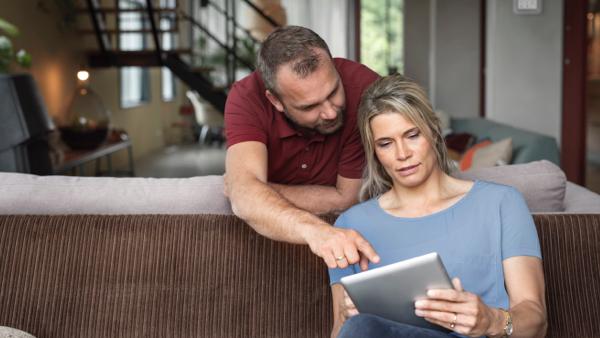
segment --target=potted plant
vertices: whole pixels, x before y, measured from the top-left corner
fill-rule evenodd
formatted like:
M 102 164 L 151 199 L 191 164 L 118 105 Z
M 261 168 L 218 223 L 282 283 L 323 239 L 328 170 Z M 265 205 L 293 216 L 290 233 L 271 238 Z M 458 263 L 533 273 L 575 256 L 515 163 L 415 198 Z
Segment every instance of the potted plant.
M 22 49 L 18 50 L 15 54 L 10 38 L 15 38 L 19 33 L 18 28 L 0 17 L 0 73 L 8 73 L 12 63 L 15 62 L 20 66 L 24 68 L 29 68 L 31 65 L 31 55 Z

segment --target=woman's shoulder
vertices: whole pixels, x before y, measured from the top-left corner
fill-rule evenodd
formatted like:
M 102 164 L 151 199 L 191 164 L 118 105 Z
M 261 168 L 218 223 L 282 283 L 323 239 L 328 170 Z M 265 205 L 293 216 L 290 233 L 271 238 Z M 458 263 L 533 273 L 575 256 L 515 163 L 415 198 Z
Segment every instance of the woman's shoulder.
M 512 186 L 494 182 L 482 180 L 479 180 L 475 182 L 478 183 L 482 189 L 484 191 L 488 193 L 507 194 L 515 193 L 520 194 L 520 193 L 516 188 Z
M 475 182 L 474 188 L 476 188 L 476 194 L 478 195 L 478 199 L 484 199 L 487 201 L 494 200 L 501 201 L 506 199 L 523 198 L 522 194 L 519 190 L 512 186 L 493 182 L 489 181 L 479 180 Z
M 345 211 L 340 214 L 337 219 L 335 225 L 343 227 L 349 223 L 354 223 L 358 221 L 362 220 L 368 217 L 372 217 L 374 212 L 377 208 L 377 198 L 375 197 L 357 204 L 351 207 Z

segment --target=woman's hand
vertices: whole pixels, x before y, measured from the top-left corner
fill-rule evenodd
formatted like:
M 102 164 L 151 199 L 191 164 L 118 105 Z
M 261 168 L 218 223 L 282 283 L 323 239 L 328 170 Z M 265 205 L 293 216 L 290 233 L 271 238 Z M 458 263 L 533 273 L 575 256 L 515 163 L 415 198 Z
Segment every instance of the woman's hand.
M 349 318 L 359 313 L 349 296 L 345 290 L 344 291 L 344 296 L 343 301 L 341 305 L 341 311 L 340 311 L 344 321 Z
M 504 328 L 504 316 L 499 310 L 491 308 L 484 304 L 478 296 L 472 293 L 464 291 L 459 278 L 455 278 L 451 281 L 456 289 L 432 289 L 427 292 L 428 299 L 419 300 L 415 302 L 415 314 L 425 319 L 430 322 L 444 327 L 448 329 L 464 335 L 475 337 L 501 335 Z
M 341 284 L 337 283 L 332 286 L 332 290 L 334 319 L 334 323 L 331 334 L 331 337 L 337 337 L 339 331 L 346 320 L 354 315 L 358 314 L 358 311 L 350 298 Z

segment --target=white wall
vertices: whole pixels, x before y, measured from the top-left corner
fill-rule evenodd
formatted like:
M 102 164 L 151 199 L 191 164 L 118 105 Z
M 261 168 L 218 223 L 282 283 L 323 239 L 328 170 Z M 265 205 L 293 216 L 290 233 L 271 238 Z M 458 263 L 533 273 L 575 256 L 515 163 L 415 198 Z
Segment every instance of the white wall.
M 435 30 L 435 105 L 437 109 L 443 110 L 453 117 L 479 117 L 480 67 L 480 0 L 437 0 L 435 14 L 436 21 Z
M 560 145 L 562 90 L 562 48 L 563 0 L 543 0 L 543 12 L 539 15 L 517 15 L 513 13 L 512 1 L 504 0 L 487 0 L 486 93 L 486 116 L 491 119 L 556 137 Z
M 404 50 L 405 74 L 413 79 L 427 89 L 434 108 L 445 111 L 453 117 L 474 117 L 479 115 L 479 86 L 480 50 L 480 14 L 479 0 L 427 0 L 405 0 Z
M 430 95 L 430 53 L 430 14 L 431 8 L 429 0 L 405 0 L 404 7 L 404 74 L 417 82 L 427 90 Z

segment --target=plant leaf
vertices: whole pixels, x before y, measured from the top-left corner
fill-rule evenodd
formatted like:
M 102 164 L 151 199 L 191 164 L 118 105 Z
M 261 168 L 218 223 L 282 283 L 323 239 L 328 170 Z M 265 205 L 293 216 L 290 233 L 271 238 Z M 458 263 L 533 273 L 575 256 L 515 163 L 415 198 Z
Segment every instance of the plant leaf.
M 32 61 L 31 55 L 24 50 L 22 49 L 16 53 L 16 61 L 21 67 L 26 68 L 30 68 Z
M 17 27 L 10 23 L 0 18 L 0 30 L 5 32 L 8 35 L 12 37 L 16 37 L 19 33 Z

